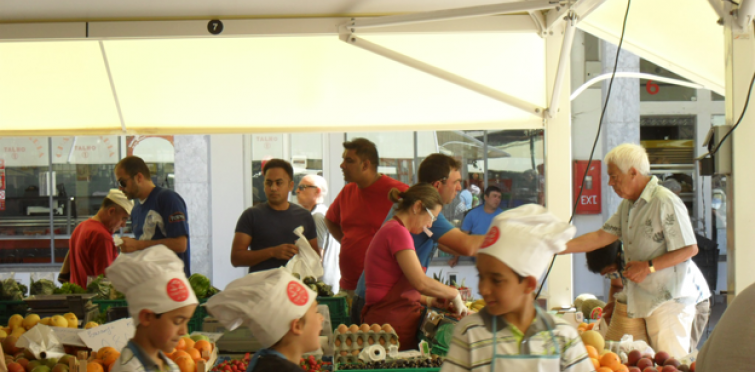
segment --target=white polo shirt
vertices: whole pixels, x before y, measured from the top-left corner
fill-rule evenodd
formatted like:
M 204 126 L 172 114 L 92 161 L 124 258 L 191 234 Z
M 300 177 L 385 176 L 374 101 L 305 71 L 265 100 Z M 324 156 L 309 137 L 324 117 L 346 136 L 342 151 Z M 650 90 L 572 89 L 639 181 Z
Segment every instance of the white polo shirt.
M 603 230 L 619 237 L 623 241 L 625 261 L 647 261 L 661 256 L 668 252 L 680 249 L 697 243 L 686 207 L 678 196 L 659 184 L 657 177 L 652 177 L 635 203 L 624 198 L 617 211 L 603 226 Z M 642 284 L 627 280 L 628 307 L 627 311 L 630 318 L 645 318 L 666 301 L 672 300 L 684 304 L 697 304 L 711 296 L 703 275 L 691 259 L 672 267 L 667 268 L 648 275 Z

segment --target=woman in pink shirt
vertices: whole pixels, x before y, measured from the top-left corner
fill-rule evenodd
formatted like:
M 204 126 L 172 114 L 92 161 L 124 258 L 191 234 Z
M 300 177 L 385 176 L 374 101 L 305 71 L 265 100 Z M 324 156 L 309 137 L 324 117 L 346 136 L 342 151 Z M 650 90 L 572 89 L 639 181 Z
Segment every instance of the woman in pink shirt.
M 390 191 L 389 199 L 398 204 L 393 218 L 384 224 L 374 237 L 366 252 L 365 263 L 366 301 L 362 313 L 362 322 L 370 324 L 391 324 L 399 336 L 400 350 L 416 349 L 418 342 L 416 336 L 419 326 L 422 303 L 432 306 L 438 306 L 435 298 L 452 300 L 456 309 L 465 308 L 457 289 L 445 285 L 426 276 L 415 251 L 413 239 L 410 234 L 428 233 L 430 227 L 442 208 L 442 200 L 436 189 L 430 184 L 416 184 L 403 193 L 395 188 Z

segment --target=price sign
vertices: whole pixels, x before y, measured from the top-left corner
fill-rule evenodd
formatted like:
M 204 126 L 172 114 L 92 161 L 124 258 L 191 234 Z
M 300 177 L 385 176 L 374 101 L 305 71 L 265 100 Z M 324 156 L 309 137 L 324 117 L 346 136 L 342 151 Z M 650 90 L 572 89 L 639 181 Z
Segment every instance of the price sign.
M 86 345 L 93 350 L 98 350 L 103 347 L 109 346 L 119 350 L 123 349 L 127 343 L 135 334 L 135 328 L 132 318 L 126 318 L 97 327 L 79 332 L 79 336 Z

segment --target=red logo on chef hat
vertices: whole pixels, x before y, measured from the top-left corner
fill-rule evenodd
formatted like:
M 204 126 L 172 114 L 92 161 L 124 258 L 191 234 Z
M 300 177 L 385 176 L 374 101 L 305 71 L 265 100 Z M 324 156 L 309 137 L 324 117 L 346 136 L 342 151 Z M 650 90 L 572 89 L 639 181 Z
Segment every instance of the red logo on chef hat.
M 492 226 L 486 235 L 481 247 L 482 248 L 486 248 L 496 243 L 500 236 L 500 232 L 499 230 L 496 226 Z
M 294 305 L 298 306 L 302 306 L 307 303 L 309 298 L 309 294 L 306 290 L 303 285 L 295 281 L 288 282 L 287 291 L 287 295 L 289 299 Z
M 180 279 L 174 278 L 168 282 L 167 287 L 167 293 L 170 298 L 174 301 L 178 302 L 182 302 L 189 298 L 189 290 L 184 282 Z

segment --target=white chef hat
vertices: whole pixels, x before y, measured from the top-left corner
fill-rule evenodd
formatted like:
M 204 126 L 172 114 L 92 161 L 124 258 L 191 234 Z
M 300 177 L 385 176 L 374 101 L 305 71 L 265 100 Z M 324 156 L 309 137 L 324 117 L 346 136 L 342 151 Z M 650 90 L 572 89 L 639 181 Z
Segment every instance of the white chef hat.
M 494 218 L 478 253 L 492 256 L 503 262 L 519 275 L 538 278 L 543 274 L 553 255 L 566 249 L 566 244 L 575 234 L 576 228 L 561 220 L 541 206 L 536 204 L 528 204 L 502 213 Z
M 279 268 L 249 274 L 228 284 L 223 291 L 211 297 L 206 306 L 209 312 L 229 330 L 233 330 L 242 325 L 247 326 L 265 349 L 272 346 L 284 337 L 290 328 L 291 321 L 302 318 L 316 299 L 316 293 L 293 276 L 283 268 Z
M 160 314 L 190 305 L 199 303 L 184 272 L 184 263 L 175 253 L 164 245 L 156 245 L 143 250 L 130 253 L 121 253 L 106 270 L 106 275 L 111 281 L 115 289 L 125 294 L 131 317 L 137 320 L 140 310 L 147 309 Z
M 109 199 L 121 207 L 130 215 L 133 207 L 133 201 L 129 200 L 126 196 L 121 190 L 117 189 L 110 189 L 108 194 L 107 194 L 106 198 Z

